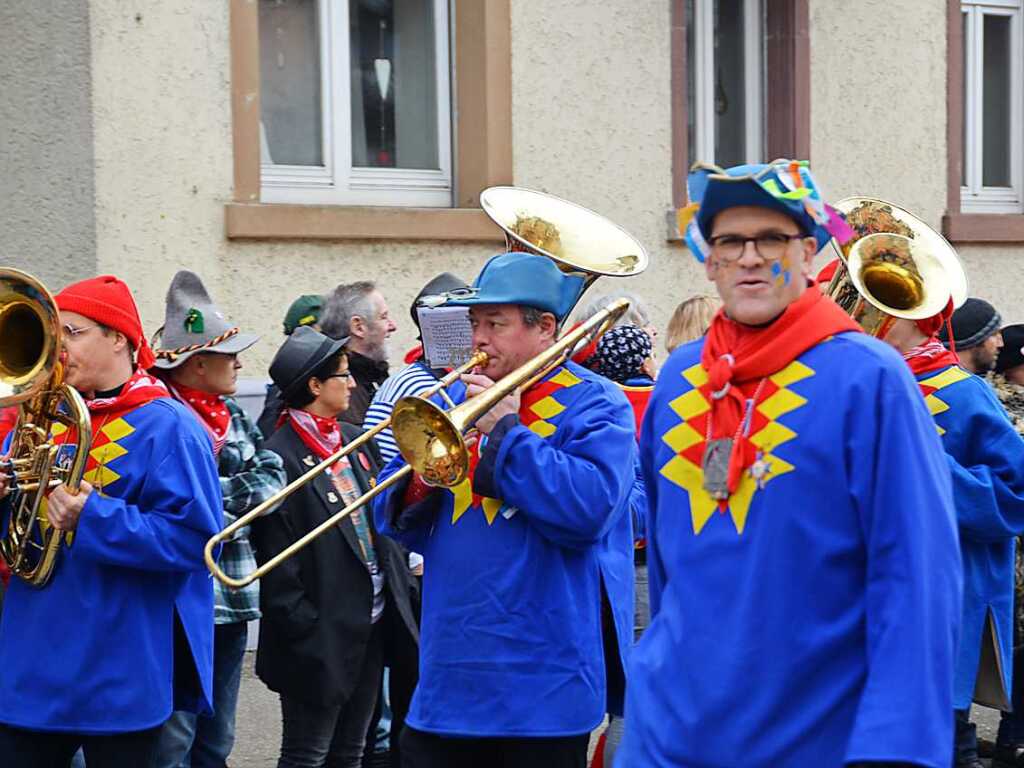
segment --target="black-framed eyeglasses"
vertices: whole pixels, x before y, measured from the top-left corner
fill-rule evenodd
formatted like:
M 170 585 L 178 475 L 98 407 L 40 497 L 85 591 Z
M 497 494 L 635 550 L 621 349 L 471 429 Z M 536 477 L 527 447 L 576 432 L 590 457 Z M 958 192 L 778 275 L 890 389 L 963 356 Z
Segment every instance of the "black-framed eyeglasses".
M 792 234 L 776 232 L 771 232 L 752 237 L 745 237 L 737 235 L 722 235 L 710 238 L 708 242 L 711 248 L 711 254 L 720 261 L 726 263 L 733 263 L 741 257 L 748 242 L 754 243 L 755 249 L 760 257 L 767 262 L 777 261 L 783 257 L 790 242 L 794 240 L 801 240 L 809 236 L 802 233 Z
M 354 375 L 350 371 L 334 373 L 324 377 L 325 381 L 329 379 L 334 378 L 350 379 Z

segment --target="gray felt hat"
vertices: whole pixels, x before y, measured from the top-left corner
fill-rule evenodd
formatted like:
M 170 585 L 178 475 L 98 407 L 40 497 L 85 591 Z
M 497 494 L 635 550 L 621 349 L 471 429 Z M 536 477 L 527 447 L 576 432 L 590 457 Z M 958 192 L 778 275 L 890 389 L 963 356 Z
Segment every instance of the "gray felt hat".
M 168 370 L 178 367 L 194 354 L 204 353 L 236 354 L 250 347 L 259 339 L 258 335 L 242 333 L 228 321 L 213 302 L 198 275 L 190 271 L 182 270 L 175 275 L 168 290 L 164 324 L 158 331 L 152 342 L 156 359 L 155 368 Z

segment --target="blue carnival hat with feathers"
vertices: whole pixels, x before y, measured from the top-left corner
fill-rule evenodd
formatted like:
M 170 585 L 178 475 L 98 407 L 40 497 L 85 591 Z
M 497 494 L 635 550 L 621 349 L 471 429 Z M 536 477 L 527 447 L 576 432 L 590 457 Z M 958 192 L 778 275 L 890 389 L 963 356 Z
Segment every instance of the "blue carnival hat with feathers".
M 847 242 L 854 234 L 839 212 L 824 202 L 806 161 L 779 159 L 766 164 L 751 164 L 735 166 L 727 169 L 712 165 L 698 163 L 693 166 L 687 180 L 689 205 L 678 211 L 679 231 L 685 233 L 686 243 L 699 261 L 704 262 L 710 253 L 709 239 L 713 220 L 717 214 L 726 209 L 739 206 L 757 206 L 776 210 L 794 220 L 807 235 L 816 238 L 819 250 L 834 236 L 840 244 Z

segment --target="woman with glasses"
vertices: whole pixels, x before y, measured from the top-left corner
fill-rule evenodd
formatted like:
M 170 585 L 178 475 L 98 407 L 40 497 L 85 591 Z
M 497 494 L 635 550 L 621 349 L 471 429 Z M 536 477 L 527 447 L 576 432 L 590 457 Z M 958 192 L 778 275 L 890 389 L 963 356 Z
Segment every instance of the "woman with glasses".
M 403 555 L 389 539 L 378 537 L 368 510 L 360 509 L 260 580 L 262 618 L 255 672 L 281 699 L 283 730 L 279 768 L 316 766 L 359 767 L 380 686 L 381 675 L 391 647 L 409 647 L 417 632 L 409 597 L 409 576 Z M 336 420 L 348 407 L 353 383 L 345 348 L 347 339 L 334 340 L 308 327 L 300 327 L 287 339 L 271 363 L 270 374 L 286 402 L 279 428 L 264 446 L 282 457 L 290 483 L 360 434 L 360 429 Z M 289 496 L 277 513 L 258 520 L 253 527 L 258 561 L 265 562 L 369 490 L 376 467 L 370 452 L 360 449 L 337 462 L 316 479 Z

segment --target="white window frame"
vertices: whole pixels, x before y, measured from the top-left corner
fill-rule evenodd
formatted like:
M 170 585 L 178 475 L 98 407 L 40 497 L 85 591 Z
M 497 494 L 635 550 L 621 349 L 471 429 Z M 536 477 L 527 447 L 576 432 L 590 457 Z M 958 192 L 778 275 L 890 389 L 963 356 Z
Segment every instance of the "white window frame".
M 696 158 L 715 158 L 715 103 L 714 16 L 714 0 L 695 0 L 693 5 L 695 83 L 694 106 L 694 149 Z M 748 164 L 764 162 L 765 127 L 763 117 L 763 89 L 765 65 L 765 56 L 763 40 L 764 18 L 762 0 L 744 0 L 744 26 L 745 144 Z
M 967 22 L 963 41 L 966 67 L 963 75 L 966 88 L 963 109 L 964 131 L 964 176 L 966 183 L 961 189 L 961 211 L 965 213 L 1015 214 L 1024 212 L 1024 107 L 1024 2 L 1020 0 L 961 0 L 961 10 Z M 983 186 L 983 69 L 982 65 L 983 23 L 987 14 L 1011 18 L 1010 137 L 1010 187 Z
M 321 62 L 322 166 L 283 165 L 261 162 L 261 201 L 268 203 L 386 206 L 446 207 L 452 206 L 452 119 L 451 96 L 450 12 L 448 0 L 433 0 L 436 65 L 438 158 L 439 170 L 352 167 L 349 20 L 349 0 L 317 0 Z

